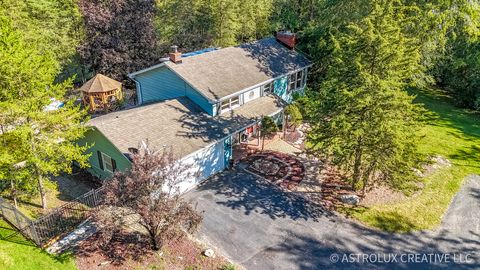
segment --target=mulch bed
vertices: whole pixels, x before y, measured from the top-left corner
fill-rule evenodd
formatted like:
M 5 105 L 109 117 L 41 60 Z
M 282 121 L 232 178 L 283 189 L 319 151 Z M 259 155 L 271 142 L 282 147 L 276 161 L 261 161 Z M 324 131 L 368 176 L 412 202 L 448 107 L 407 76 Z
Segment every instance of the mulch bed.
M 295 157 L 284 153 L 269 151 L 265 151 L 249 155 L 241 161 L 248 164 L 247 169 L 264 178 L 271 182 L 279 184 L 283 188 L 294 190 L 305 176 L 305 169 L 301 161 Z
M 81 270 L 102 269 L 102 270 L 133 269 L 195 269 L 216 270 L 229 263 L 226 259 L 218 255 L 208 258 L 201 254 L 204 249 L 197 243 L 185 236 L 179 239 L 175 239 L 170 241 L 164 245 L 161 251 L 153 251 L 147 239 L 139 233 L 128 233 L 126 232 L 115 237 L 107 245 L 101 245 L 102 241 L 102 237 L 101 233 L 97 233 L 80 244 L 75 251 L 77 268 Z

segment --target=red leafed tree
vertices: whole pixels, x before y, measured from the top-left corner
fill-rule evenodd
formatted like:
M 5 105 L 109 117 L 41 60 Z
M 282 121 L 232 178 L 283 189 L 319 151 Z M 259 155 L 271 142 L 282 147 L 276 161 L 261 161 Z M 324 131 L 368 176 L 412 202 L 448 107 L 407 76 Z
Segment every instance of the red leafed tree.
M 78 50 L 84 65 L 96 73 L 101 73 L 119 80 L 126 79 L 127 74 L 153 64 L 159 59 L 158 46 L 158 40 L 154 26 L 155 6 L 155 0 L 79 0 L 78 5 L 83 16 L 85 33 L 84 41 L 81 45 Z
M 105 244 L 117 234 L 121 234 L 126 227 L 138 229 L 146 233 L 154 250 L 159 250 L 166 240 L 174 239 L 183 236 L 185 231 L 191 233 L 195 231 L 202 218 L 180 195 L 178 184 L 189 175 L 188 168 L 176 160 L 171 150 L 153 151 L 146 148 L 133 155 L 132 168 L 126 172 L 120 172 L 115 174 L 112 179 L 108 180 L 104 185 L 105 194 L 104 203 L 94 214 L 94 220 L 101 227 L 101 231 Z

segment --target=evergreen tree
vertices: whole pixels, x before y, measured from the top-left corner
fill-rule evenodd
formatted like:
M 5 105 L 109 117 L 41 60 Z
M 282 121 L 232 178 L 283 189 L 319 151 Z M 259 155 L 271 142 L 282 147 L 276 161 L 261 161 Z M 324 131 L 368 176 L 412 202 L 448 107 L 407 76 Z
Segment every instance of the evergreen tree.
M 268 116 L 264 116 L 261 122 L 261 126 L 262 146 L 262 151 L 264 150 L 264 146 L 265 138 L 274 135 L 279 130 L 278 127 L 272 117 Z
M 380 1 L 370 1 L 364 8 L 370 11 L 364 14 L 360 11 L 345 18 L 332 33 L 331 38 L 334 43 L 331 64 L 321 88 L 314 98 L 310 99 L 309 109 L 312 131 L 309 135 L 309 141 L 313 149 L 330 157 L 345 173 L 354 188 L 361 187 L 365 188 L 374 180 L 379 180 L 390 186 L 398 188 L 403 186 L 416 178 L 412 168 L 417 167 L 422 159 L 417 151 L 416 138 L 421 108 L 412 103 L 413 97 L 408 95 L 405 89 L 407 82 L 411 81 L 413 76 L 422 72 L 420 47 L 419 42 L 404 32 L 405 24 L 413 23 L 402 13 L 403 4 L 398 1 Z
M 75 74 L 81 75 L 81 69 L 76 50 L 83 36 L 82 22 L 79 10 L 77 6 L 77 0 L 26 0 L 22 1 L 14 0 L 0 0 L 0 10 L 3 10 L 4 14 L 12 19 L 15 27 L 22 32 L 26 42 L 35 42 L 39 51 L 48 53 L 52 53 L 56 61 L 55 64 L 62 68 L 60 81 L 70 77 Z
M 293 125 L 295 130 L 297 126 L 301 124 L 303 120 L 303 118 L 299 108 L 299 107 L 294 103 L 287 106 L 284 111 L 287 119 L 286 122 L 287 126 L 289 125 Z
M 50 98 L 64 99 L 65 93 L 71 86 L 71 80 L 58 84 L 53 83 L 59 70 L 54 56 L 50 53 L 40 51 L 34 42 L 26 42 L 24 37 L 18 30 L 14 29 L 11 19 L 0 12 L 0 126 L 1 130 L 0 139 L 2 146 L 0 150 L 0 176 L 3 180 L 12 181 L 10 187 L 12 194 L 16 194 L 18 189 L 25 187 L 31 187 L 36 183 L 35 191 L 41 193 L 43 209 L 47 208 L 46 193 L 44 185 L 50 175 L 56 175 L 62 172 L 69 172 L 73 161 L 77 161 L 80 165 L 85 166 L 88 158 L 82 154 L 86 148 L 75 145 L 75 141 L 83 136 L 85 128 L 81 123 L 85 116 L 85 112 L 78 107 L 73 105 L 73 101 L 67 101 L 64 107 L 53 111 L 46 111 L 44 107 L 51 102 Z M 13 174 L 18 177 L 11 178 Z

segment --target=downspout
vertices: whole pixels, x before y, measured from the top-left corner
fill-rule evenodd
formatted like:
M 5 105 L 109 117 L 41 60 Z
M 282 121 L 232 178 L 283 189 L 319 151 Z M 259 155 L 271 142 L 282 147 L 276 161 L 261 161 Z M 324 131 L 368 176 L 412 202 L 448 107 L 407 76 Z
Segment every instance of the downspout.
M 136 87 L 137 101 L 137 105 L 141 105 L 143 103 L 141 90 L 141 86 L 140 82 L 136 80 L 134 76 L 130 75 L 128 75 L 129 78 L 135 82 Z

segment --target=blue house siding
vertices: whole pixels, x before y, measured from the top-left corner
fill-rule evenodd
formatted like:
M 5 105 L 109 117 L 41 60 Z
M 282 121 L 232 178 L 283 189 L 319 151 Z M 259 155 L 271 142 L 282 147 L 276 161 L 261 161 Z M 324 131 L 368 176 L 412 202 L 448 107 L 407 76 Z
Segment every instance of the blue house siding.
M 215 116 L 216 112 L 214 104 L 212 104 L 203 96 L 197 91 L 191 87 L 191 86 L 184 82 L 185 86 L 185 96 L 189 98 L 191 100 L 196 104 L 201 107 L 204 111 L 210 115 Z
M 289 94 L 287 90 L 288 88 L 288 78 L 289 77 L 285 76 L 274 81 L 274 94 L 275 94 L 280 97 L 285 101 L 289 103 L 292 101 L 292 97 L 290 93 Z
M 185 96 L 185 87 L 186 83 L 179 77 L 173 72 L 166 67 L 160 67 L 135 76 L 135 79 L 140 85 L 139 89 L 137 86 L 138 94 L 138 100 L 142 103 L 148 103 L 170 99 Z
M 185 96 L 189 98 L 206 112 L 211 115 L 215 115 L 216 113 L 214 104 L 211 104 L 208 99 L 203 96 L 167 67 L 160 67 L 135 76 L 137 91 L 137 97 L 140 103 L 139 104 L 156 102 Z

